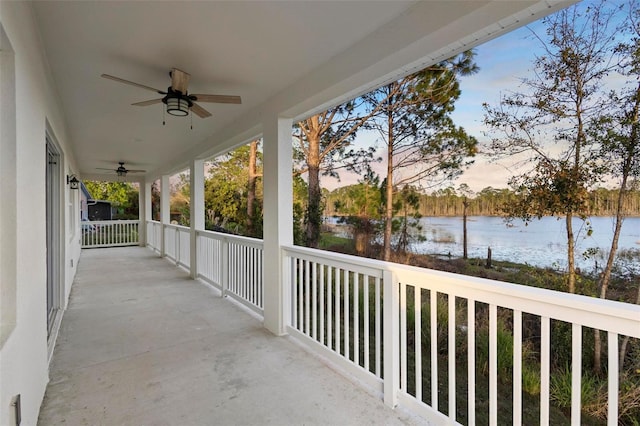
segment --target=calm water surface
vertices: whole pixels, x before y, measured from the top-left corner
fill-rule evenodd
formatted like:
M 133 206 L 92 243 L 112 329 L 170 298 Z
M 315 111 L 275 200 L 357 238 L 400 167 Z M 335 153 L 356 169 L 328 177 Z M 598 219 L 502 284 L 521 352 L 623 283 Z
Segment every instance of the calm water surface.
M 492 259 L 526 263 L 534 266 L 562 268 L 566 267 L 566 239 L 565 220 L 551 217 L 546 217 L 539 220 L 535 219 L 527 225 L 519 220 L 514 220 L 509 227 L 501 217 L 468 217 L 467 227 L 468 231 L 468 249 L 469 257 L 486 257 L 488 247 L 492 247 Z M 455 257 L 462 257 L 463 222 L 461 217 L 432 217 L 421 219 L 422 233 L 426 241 L 414 244 L 414 252 L 421 253 L 451 255 Z M 579 219 L 574 220 L 573 225 L 576 238 L 576 263 L 580 268 L 592 269 L 595 265 L 594 259 L 583 259 L 582 253 L 591 248 L 599 248 L 606 253 L 610 246 L 614 227 L 614 217 L 594 217 L 585 222 Z M 640 249 L 640 218 L 628 218 L 624 221 L 619 242 L 619 249 Z M 589 237 L 587 232 L 590 225 L 593 232 Z

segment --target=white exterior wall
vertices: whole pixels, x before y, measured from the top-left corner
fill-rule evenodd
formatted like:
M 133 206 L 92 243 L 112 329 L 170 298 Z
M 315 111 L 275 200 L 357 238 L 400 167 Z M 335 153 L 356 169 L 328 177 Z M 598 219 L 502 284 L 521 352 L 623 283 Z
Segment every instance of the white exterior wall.
M 62 288 L 61 293 L 61 311 L 65 307 L 80 254 L 79 233 L 79 191 L 69 189 L 65 181 L 65 175 L 76 170 L 57 94 L 43 55 L 39 36 L 32 17 L 30 4 L 22 2 L 4 2 L 0 3 L 0 23 L 12 48 L 15 76 L 0 75 L 14 81 L 2 81 L 3 88 L 15 88 L 15 114 L 12 102 L 0 102 L 2 126 L 15 125 L 15 131 L 0 133 L 0 156 L 9 155 L 0 164 L 0 172 L 4 188 L 1 195 L 15 196 L 15 204 L 0 209 L 0 281 L 3 296 L 2 308 L 10 314 L 2 315 L 2 334 L 0 338 L 0 425 L 15 425 L 14 412 L 11 403 L 14 395 L 21 394 L 22 425 L 35 425 L 48 380 L 48 361 L 50 357 L 47 335 L 46 300 L 46 225 L 45 182 L 46 146 L 45 137 L 48 132 L 57 143 L 62 155 L 60 167 L 61 181 L 60 219 Z

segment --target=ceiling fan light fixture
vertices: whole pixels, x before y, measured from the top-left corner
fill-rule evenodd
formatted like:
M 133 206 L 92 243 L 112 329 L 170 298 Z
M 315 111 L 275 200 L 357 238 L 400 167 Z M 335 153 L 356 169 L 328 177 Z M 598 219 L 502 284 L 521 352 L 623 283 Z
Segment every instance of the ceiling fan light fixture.
M 166 110 L 168 114 L 176 116 L 185 116 L 189 114 L 190 102 L 186 99 L 179 97 L 168 97 L 166 101 Z

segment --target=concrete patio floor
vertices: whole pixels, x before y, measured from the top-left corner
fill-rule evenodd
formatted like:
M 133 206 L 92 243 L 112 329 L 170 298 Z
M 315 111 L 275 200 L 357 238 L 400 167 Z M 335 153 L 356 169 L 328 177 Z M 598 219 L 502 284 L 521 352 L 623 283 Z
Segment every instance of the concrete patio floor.
M 203 283 L 189 279 L 186 272 L 144 248 L 130 247 L 83 250 L 67 311 L 64 316 L 50 369 L 50 380 L 39 416 L 39 425 L 282 425 L 420 424 L 421 420 L 405 412 L 390 409 L 379 399 L 363 390 L 286 337 L 275 337 L 262 327 L 260 321 L 235 304 L 220 298 L 216 291 Z

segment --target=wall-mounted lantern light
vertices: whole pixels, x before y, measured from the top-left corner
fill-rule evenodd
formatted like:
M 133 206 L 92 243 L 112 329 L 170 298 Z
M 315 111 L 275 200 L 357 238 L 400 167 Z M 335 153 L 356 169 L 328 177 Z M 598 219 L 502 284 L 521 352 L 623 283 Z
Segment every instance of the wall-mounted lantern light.
M 69 185 L 70 189 L 75 189 L 75 190 L 79 189 L 80 185 L 80 181 L 77 179 L 75 175 L 67 175 L 66 180 L 67 178 L 67 184 Z

